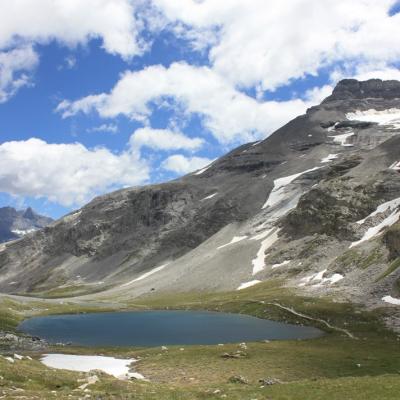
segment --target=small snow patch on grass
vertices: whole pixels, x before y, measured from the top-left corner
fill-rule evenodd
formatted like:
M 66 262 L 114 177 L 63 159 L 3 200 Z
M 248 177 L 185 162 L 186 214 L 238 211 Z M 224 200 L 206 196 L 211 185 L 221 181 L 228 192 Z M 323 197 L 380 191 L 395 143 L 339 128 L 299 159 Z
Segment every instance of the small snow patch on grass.
M 395 305 L 400 305 L 400 299 L 394 298 L 393 297 L 388 295 L 389 296 L 384 296 L 382 299 L 384 302 Z
M 242 283 L 236 290 L 240 290 L 245 289 L 249 287 L 253 286 L 259 283 L 261 283 L 261 281 L 259 280 L 253 280 L 251 281 Z
M 130 365 L 136 361 L 135 359 L 118 359 L 113 357 L 97 356 L 71 355 L 67 354 L 45 354 L 40 361 L 47 366 L 52 368 L 69 370 L 73 371 L 88 372 L 92 370 L 100 370 L 119 379 L 127 379 L 133 377 L 137 379 L 145 379 L 141 374 L 128 372 L 130 371 Z

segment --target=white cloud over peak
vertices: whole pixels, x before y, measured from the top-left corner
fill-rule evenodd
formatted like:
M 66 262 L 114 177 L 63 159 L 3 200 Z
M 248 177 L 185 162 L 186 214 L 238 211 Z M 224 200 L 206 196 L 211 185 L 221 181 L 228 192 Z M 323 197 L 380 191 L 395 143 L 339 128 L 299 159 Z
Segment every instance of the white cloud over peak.
M 57 111 L 62 113 L 63 117 L 69 117 L 79 112 L 88 113 L 96 110 L 103 118 L 112 118 L 121 114 L 135 120 L 146 121 L 156 108 L 165 106 L 171 98 L 181 106 L 187 114 L 199 114 L 203 119 L 204 126 L 222 143 L 229 143 L 249 141 L 265 137 L 286 122 L 305 111 L 309 104 L 299 99 L 284 102 L 272 101 L 261 102 L 237 90 L 220 75 L 207 67 L 197 67 L 182 63 L 174 63 L 169 68 L 159 65 L 149 67 L 139 71 L 129 71 L 123 74 L 110 93 L 103 93 L 96 95 L 91 95 L 75 101 L 65 100 L 58 105 Z
M 179 132 L 174 132 L 167 129 L 155 129 L 147 127 L 136 129 L 136 131 L 131 135 L 130 142 L 132 148 L 148 147 L 154 150 L 174 150 L 181 149 L 193 151 L 198 150 L 204 144 L 204 140 L 201 138 L 191 138 Z
M 208 29 L 208 35 L 214 34 L 214 38 L 208 39 L 212 44 L 209 56 L 213 70 L 225 77 L 233 84 L 245 87 L 260 85 L 264 89 L 271 89 L 288 84 L 291 80 L 301 78 L 307 74 L 316 75 L 319 69 L 337 62 L 355 61 L 361 64 L 367 62 L 382 62 L 389 63 L 397 61 L 400 56 L 398 41 L 400 34 L 400 13 L 389 17 L 389 11 L 396 0 L 298 0 L 278 1 L 254 0 L 250 1 L 238 0 L 223 1 L 207 0 L 202 1 L 154 0 L 154 2 L 172 24 L 177 24 L 180 28 L 180 35 L 184 36 L 182 24 L 186 25 L 186 37 L 198 42 L 197 31 L 203 39 L 208 37 L 203 32 Z
M 67 144 L 51 144 L 39 139 L 33 138 L 25 141 L 13 141 L 0 144 L 0 191 L 19 196 L 45 197 L 51 201 L 67 206 L 79 206 L 90 200 L 94 196 L 119 187 L 136 185 L 144 183 L 149 177 L 149 168 L 146 162 L 140 159 L 138 152 L 131 148 L 119 154 L 115 154 L 104 148 L 89 149 L 79 143 Z
M 175 173 L 180 175 L 189 173 L 197 170 L 203 168 L 212 162 L 213 160 L 203 157 L 186 157 L 180 154 L 176 154 L 170 156 L 162 162 L 161 167 L 166 170 L 171 171 Z

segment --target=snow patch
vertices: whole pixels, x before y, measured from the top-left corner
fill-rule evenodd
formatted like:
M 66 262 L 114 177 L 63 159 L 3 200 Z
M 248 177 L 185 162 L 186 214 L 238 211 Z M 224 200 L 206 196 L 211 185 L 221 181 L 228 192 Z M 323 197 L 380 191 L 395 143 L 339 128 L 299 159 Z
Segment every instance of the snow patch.
M 354 145 L 352 144 L 348 144 L 346 143 L 348 138 L 354 135 L 354 133 L 353 131 L 349 131 L 349 132 L 343 134 L 332 136 L 327 136 L 333 139 L 334 143 L 338 144 L 344 147 L 351 147 Z
M 217 195 L 219 193 L 215 192 L 217 193 L 214 193 L 200 200 L 202 201 L 206 200 L 211 199 Z
M 352 243 L 349 247 L 350 248 L 351 248 L 358 245 L 363 242 L 367 241 L 381 234 L 383 229 L 387 227 L 389 227 L 396 223 L 399 220 L 400 216 L 400 211 L 394 211 L 380 223 L 377 225 L 368 229 L 360 240 Z
M 123 287 L 127 286 L 133 283 L 144 279 L 154 274 L 155 273 L 160 271 L 164 269 L 169 263 L 162 265 L 153 269 L 146 273 L 145 273 L 137 278 L 122 285 L 120 286 Z
M 10 231 L 19 236 L 24 236 L 28 234 L 36 231 L 37 230 L 36 228 L 33 228 L 29 229 L 23 230 L 15 229 Z
M 344 278 L 344 276 L 340 274 L 336 273 L 332 275 L 332 276 L 328 278 L 324 278 L 324 276 L 327 271 L 327 269 L 325 269 L 315 274 L 305 277 L 300 280 L 299 286 L 306 286 L 307 284 L 314 283 L 313 286 L 316 287 L 321 286 L 325 284 L 334 284 L 338 282 Z
M 268 236 L 275 228 L 271 228 L 256 235 L 250 238 L 250 240 L 261 240 Z
M 321 160 L 321 163 L 327 163 L 332 161 L 333 160 L 338 158 L 338 154 L 329 154 L 329 155 Z
M 64 369 L 73 371 L 88 372 L 92 370 L 100 370 L 119 379 L 127 379 L 131 377 L 138 379 L 145 379 L 141 374 L 129 372 L 130 365 L 137 361 L 134 359 L 118 359 L 113 357 L 97 356 L 70 355 L 68 354 L 45 354 L 40 361 L 48 367 L 59 369 Z
M 241 241 L 247 238 L 247 236 L 234 236 L 230 242 L 225 244 L 218 247 L 217 248 L 217 249 L 221 249 L 225 247 L 229 246 L 233 244 Z
M 396 171 L 400 171 L 400 161 L 397 161 L 393 163 L 393 164 L 388 168 Z
M 320 169 L 320 167 L 314 167 L 314 168 L 295 174 L 274 180 L 274 186 L 267 200 L 262 207 L 263 209 L 274 206 L 280 202 L 285 198 L 285 190 L 286 186 L 293 182 L 297 178 L 304 174 Z
M 353 120 L 378 123 L 379 125 L 386 126 L 390 126 L 395 129 L 400 129 L 400 109 L 394 108 L 383 110 L 370 109 L 364 111 L 358 110 L 351 113 L 346 114 L 346 119 Z
M 236 290 L 240 290 L 245 289 L 249 287 L 253 286 L 259 283 L 261 283 L 261 281 L 259 280 L 253 280 L 251 281 L 242 283 Z
M 385 302 L 388 303 L 395 305 L 400 305 L 400 299 L 394 298 L 391 296 L 385 296 L 381 299 Z
M 261 242 L 261 245 L 259 250 L 257 253 L 256 258 L 252 260 L 253 269 L 252 274 L 255 275 L 265 269 L 265 259 L 266 253 L 265 255 L 266 250 L 272 246 L 278 239 L 278 234 L 280 230 L 281 229 L 276 229 Z
M 202 174 L 211 167 L 212 164 L 209 164 L 209 165 L 195 172 L 194 175 L 200 175 Z
M 337 121 L 333 126 L 328 127 L 327 130 L 329 132 L 333 132 L 335 130 L 338 123 Z
M 286 265 L 290 263 L 292 261 L 290 260 L 286 260 L 281 263 L 274 264 L 272 265 L 272 269 L 278 268 Z
M 391 211 L 395 209 L 400 206 L 400 198 L 396 198 L 396 199 L 391 200 L 382 204 L 378 206 L 376 210 L 363 219 L 356 222 L 358 224 L 362 225 L 368 219 L 377 215 L 378 214 L 383 213 L 389 210 Z

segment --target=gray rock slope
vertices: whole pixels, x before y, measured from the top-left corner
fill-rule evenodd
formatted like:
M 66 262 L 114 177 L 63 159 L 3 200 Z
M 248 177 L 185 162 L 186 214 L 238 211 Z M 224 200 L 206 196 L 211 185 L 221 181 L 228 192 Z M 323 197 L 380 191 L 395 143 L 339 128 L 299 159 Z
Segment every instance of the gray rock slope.
M 323 102 L 290 122 L 263 141 L 244 145 L 215 161 L 208 167 L 177 180 L 162 184 L 122 190 L 96 198 L 86 206 L 43 229 L 4 246 L 0 254 L 0 291 L 19 294 L 45 291 L 51 289 L 80 287 L 84 292 L 107 290 L 132 297 L 159 292 L 232 290 L 253 285 L 268 279 L 284 279 L 285 284 L 316 295 L 330 293 L 357 301 L 387 306 L 383 298 L 393 303 L 399 294 L 400 212 L 400 82 L 375 80 L 364 81 L 343 80 Z
M 17 210 L 12 207 L 2 207 L 0 210 L 0 243 L 21 238 L 26 234 L 42 228 L 48 225 L 53 221 L 51 218 L 40 215 L 33 211 L 30 207 L 24 210 Z

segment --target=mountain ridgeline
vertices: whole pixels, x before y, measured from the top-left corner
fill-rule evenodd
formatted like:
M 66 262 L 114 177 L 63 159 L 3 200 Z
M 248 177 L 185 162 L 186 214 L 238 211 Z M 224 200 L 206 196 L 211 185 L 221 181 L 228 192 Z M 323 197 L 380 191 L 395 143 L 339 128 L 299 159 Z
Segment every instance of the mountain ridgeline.
M 383 306 L 395 301 L 400 289 L 400 143 L 400 82 L 375 80 L 364 81 L 342 80 L 323 102 L 287 124 L 263 141 L 243 145 L 201 170 L 167 183 L 120 190 L 97 198 L 79 210 L 38 231 L 3 246 L 0 255 L 0 288 L 2 292 L 22 294 L 45 294 L 60 287 L 72 295 L 115 291 L 130 297 L 172 292 L 237 290 L 271 279 L 280 279 L 286 286 L 315 295 L 330 294 L 339 298 L 370 305 Z

